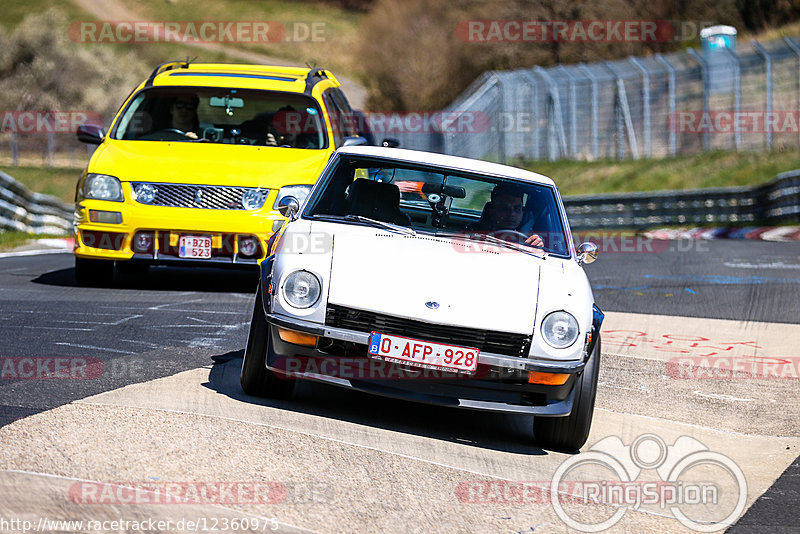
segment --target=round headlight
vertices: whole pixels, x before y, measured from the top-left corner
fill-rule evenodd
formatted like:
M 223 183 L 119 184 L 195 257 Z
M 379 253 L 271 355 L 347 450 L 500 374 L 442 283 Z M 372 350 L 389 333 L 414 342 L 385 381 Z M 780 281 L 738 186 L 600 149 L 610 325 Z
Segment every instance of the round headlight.
M 297 308 L 307 308 L 315 304 L 320 296 L 321 288 L 320 282 L 315 275 L 307 271 L 296 271 L 288 276 L 284 284 L 284 295 L 289 304 Z
M 254 189 L 248 189 L 242 194 L 241 203 L 245 210 L 256 210 L 262 207 L 266 199 L 266 195 L 263 191 Z
M 114 201 L 122 201 L 123 197 L 121 185 L 120 181 L 115 177 L 109 175 L 89 173 L 84 183 L 83 190 L 85 198 Z
M 146 204 L 150 204 L 154 201 L 158 191 L 156 187 L 150 184 L 138 184 L 134 186 L 134 194 L 137 201 Z
M 284 197 L 291 196 L 297 199 L 298 204 L 302 205 L 309 193 L 312 186 L 310 185 L 291 185 L 282 187 L 279 191 L 273 206 L 274 211 L 279 209 L 280 202 Z
M 546 316 L 541 325 L 541 331 L 544 338 L 547 343 L 555 348 L 561 349 L 566 348 L 575 343 L 579 336 L 579 328 L 578 323 L 574 316 L 564 311 L 555 311 Z

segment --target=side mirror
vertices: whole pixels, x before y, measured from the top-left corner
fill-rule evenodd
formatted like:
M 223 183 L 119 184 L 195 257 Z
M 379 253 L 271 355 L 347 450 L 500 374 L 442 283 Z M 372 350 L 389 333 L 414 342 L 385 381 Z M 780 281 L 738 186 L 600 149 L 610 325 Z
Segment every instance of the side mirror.
M 279 201 L 278 206 L 278 210 L 281 215 L 288 218 L 292 221 L 299 210 L 299 203 L 297 199 L 293 196 L 285 196 Z
M 400 147 L 400 143 L 397 139 L 391 138 L 386 138 L 382 141 L 380 146 L 390 148 Z
M 365 137 L 359 136 L 349 136 L 345 137 L 341 146 L 351 146 L 366 145 L 367 141 Z
M 76 134 L 78 140 L 85 143 L 97 145 L 101 144 L 105 135 L 101 126 L 90 124 L 82 124 L 77 127 Z
M 590 264 L 596 260 L 598 255 L 598 248 L 596 244 L 592 242 L 585 242 L 581 243 L 577 250 L 578 256 L 577 258 L 578 264 L 584 264 L 582 263 Z

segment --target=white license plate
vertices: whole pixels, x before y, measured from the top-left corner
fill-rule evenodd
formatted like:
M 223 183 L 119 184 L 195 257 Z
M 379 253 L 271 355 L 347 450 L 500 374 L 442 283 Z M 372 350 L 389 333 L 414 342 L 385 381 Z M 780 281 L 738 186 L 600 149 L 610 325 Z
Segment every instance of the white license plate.
M 386 361 L 394 361 L 418 367 L 474 373 L 477 367 L 479 349 L 430 342 L 394 335 L 390 335 L 372 331 L 368 347 L 369 354 L 383 357 Z
M 184 258 L 193 258 L 206 259 L 211 257 L 212 241 L 211 236 L 197 236 L 185 235 L 180 237 L 179 242 L 179 257 Z

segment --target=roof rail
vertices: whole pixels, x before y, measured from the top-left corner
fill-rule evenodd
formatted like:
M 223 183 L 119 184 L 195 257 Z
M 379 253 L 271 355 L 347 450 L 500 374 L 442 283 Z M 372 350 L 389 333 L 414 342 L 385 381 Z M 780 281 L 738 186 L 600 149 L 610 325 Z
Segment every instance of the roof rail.
M 145 84 L 146 87 L 152 86 L 155 77 L 161 73 L 170 70 L 177 68 L 188 68 L 190 64 L 190 60 L 187 60 L 167 62 L 157 65 L 148 78 Z
M 304 92 L 307 94 L 310 94 L 314 86 L 320 81 L 324 79 L 328 79 L 329 76 L 326 70 L 322 68 L 312 68 L 308 73 L 306 77 L 306 84 Z

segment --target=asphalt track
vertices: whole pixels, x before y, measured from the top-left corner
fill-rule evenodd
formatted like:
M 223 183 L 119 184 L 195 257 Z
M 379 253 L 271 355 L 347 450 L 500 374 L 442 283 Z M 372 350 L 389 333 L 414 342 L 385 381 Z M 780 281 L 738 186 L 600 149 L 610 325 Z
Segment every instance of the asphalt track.
M 0 518 L 100 519 L 111 518 L 258 518 L 283 531 L 567 531 L 550 502 L 498 500 L 481 491 L 495 482 L 526 481 L 545 487 L 560 465 L 577 456 L 536 447 L 527 418 L 441 409 L 363 395 L 316 384 L 302 384 L 292 401 L 270 402 L 245 396 L 238 387 L 238 369 L 250 319 L 255 276 L 238 271 L 157 268 L 147 275 L 125 276 L 111 289 L 75 288 L 70 253 L 0 258 L 0 356 L 12 362 L 0 382 Z M 689 436 L 740 465 L 747 481 L 747 511 L 733 531 L 794 531 L 798 522 L 798 393 L 791 373 L 772 379 L 712 379 L 680 375 L 679 358 L 701 359 L 710 354 L 743 359 L 757 357 L 797 362 L 800 333 L 800 243 L 723 241 L 625 242 L 601 241 L 601 259 L 587 267 L 598 305 L 608 314 L 604 328 L 603 362 L 595 423 L 584 453 L 604 438 L 616 436 L 628 446 L 644 434 L 654 434 L 670 446 L 681 436 Z M 76 483 L 162 481 L 272 481 L 284 487 L 285 497 L 273 505 L 240 501 L 218 505 L 82 504 L 69 496 Z M 668 510 L 643 508 L 627 512 L 613 530 L 659 531 L 684 529 Z M 21 358 L 33 358 L 42 368 L 79 359 L 89 379 L 15 378 Z M 603 506 L 572 511 L 587 521 L 616 509 Z M 713 510 L 699 510 L 696 515 L 714 521 Z M 719 485 L 731 491 L 731 481 Z

